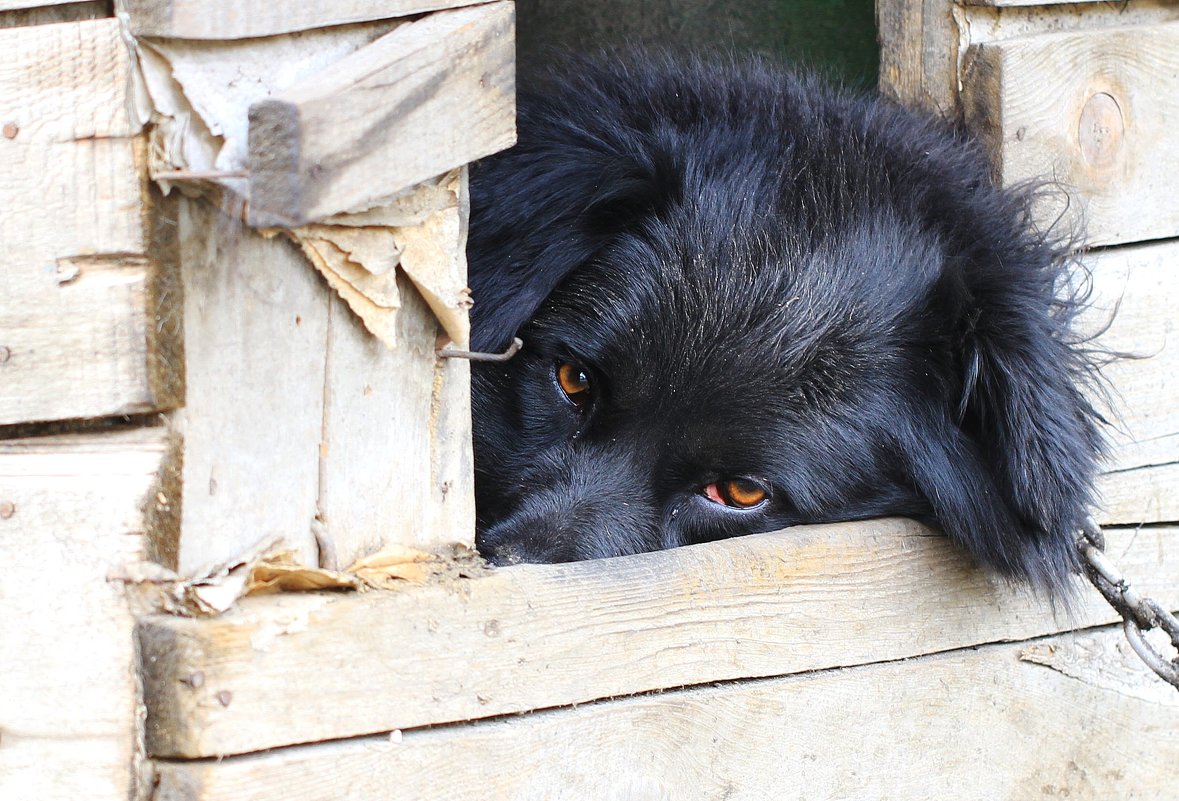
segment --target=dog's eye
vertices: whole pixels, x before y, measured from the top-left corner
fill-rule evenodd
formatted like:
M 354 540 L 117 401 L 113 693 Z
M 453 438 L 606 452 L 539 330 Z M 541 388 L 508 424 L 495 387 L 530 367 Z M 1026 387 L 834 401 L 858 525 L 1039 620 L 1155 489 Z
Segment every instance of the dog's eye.
M 719 504 L 740 509 L 750 509 L 758 506 L 765 502 L 769 496 L 768 491 L 758 483 L 749 479 L 731 479 L 723 481 L 711 483 L 704 488 L 704 495 L 713 501 Z
M 584 408 L 589 403 L 591 386 L 589 378 L 585 370 L 574 364 L 567 362 L 563 362 L 556 367 L 556 381 L 568 399 L 580 409 Z

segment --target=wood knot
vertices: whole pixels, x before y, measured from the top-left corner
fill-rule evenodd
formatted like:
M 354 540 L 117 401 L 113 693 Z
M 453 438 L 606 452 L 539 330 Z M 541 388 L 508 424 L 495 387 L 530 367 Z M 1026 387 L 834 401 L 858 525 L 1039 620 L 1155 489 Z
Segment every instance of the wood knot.
M 1117 158 L 1124 137 L 1125 125 L 1121 106 L 1113 96 L 1104 92 L 1099 92 L 1090 97 L 1082 109 L 1079 122 L 1079 142 L 1082 155 L 1086 163 L 1095 168 L 1104 169 L 1113 165 Z

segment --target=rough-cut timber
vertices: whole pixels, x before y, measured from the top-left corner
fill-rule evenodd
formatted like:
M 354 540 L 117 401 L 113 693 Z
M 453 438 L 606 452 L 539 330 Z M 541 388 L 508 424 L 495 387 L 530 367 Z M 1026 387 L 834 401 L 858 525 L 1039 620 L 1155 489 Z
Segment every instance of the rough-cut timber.
M 160 550 L 144 536 L 149 527 L 165 528 L 174 504 L 168 481 L 173 451 L 166 430 L 154 428 L 116 432 L 0 441 L 0 652 L 0 797 L 8 801 L 124 801 L 135 796 L 142 754 L 138 752 L 139 702 L 132 615 L 123 583 L 113 577 L 127 574 L 127 567 Z
M 277 3 L 267 0 L 119 0 L 121 6 L 128 12 L 131 32 L 138 36 L 163 37 L 189 39 L 243 39 L 373 20 L 380 20 L 481 3 L 488 0 L 333 0 L 329 2 Z
M 1050 177 L 1068 197 L 1048 197 L 1040 217 L 1049 221 L 1063 213 L 1063 220 L 1084 229 L 1087 242 L 1093 245 L 1140 241 L 1179 235 L 1179 206 L 1172 198 L 1179 175 L 1179 153 L 1174 136 L 1179 117 L 1179 94 L 1175 90 L 1175 76 L 1179 74 L 1179 22 L 1140 27 L 1042 35 L 972 46 L 964 55 L 962 75 L 963 104 L 968 125 L 981 132 L 993 154 L 997 172 L 1005 185 Z
M 252 105 L 250 112 L 250 223 L 257 226 L 293 226 L 341 212 L 369 208 L 402 189 L 506 147 L 514 142 L 513 5 L 503 1 L 437 13 L 400 27 L 279 96 Z
M 1083 596 L 1075 617 L 1050 614 L 1047 602 L 1007 589 L 973 567 L 944 539 L 909 521 L 887 520 L 868 523 L 810 527 L 645 555 L 565 565 L 515 567 L 487 577 L 390 593 L 250 599 L 222 618 L 198 621 L 159 617 L 143 621 L 140 631 L 148 705 L 148 750 L 154 756 L 207 757 L 563 705 L 688 684 L 776 675 L 909 657 L 986 642 L 1027 638 L 1114 619 L 1095 592 Z M 1173 530 L 1110 532 L 1110 550 L 1146 592 L 1179 606 L 1179 540 Z
M 152 198 L 142 177 L 143 146 L 127 113 L 128 57 L 115 19 L 0 30 L 0 127 L 0 296 L 0 424 L 147 412 L 177 405 L 183 394 L 183 368 L 178 320 L 179 297 L 169 268 L 174 256 L 170 205 Z
M 869 800 L 942 798 L 963 801 L 1042 799 L 1171 799 L 1179 777 L 1179 695 L 1143 671 L 1116 628 L 1025 643 L 993 645 L 899 662 L 780 679 L 689 689 L 471 724 L 279 750 L 257 755 L 191 763 L 158 762 L 158 801 L 336 801 L 344 787 L 353 799 L 458 801 L 472 796 L 517 801 L 605 799 L 665 801 L 844 798 Z

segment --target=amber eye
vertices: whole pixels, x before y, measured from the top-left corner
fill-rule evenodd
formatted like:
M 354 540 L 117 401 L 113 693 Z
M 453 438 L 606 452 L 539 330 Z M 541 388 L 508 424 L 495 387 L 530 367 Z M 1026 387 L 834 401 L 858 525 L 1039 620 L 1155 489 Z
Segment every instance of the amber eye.
M 707 485 L 704 489 L 705 496 L 716 503 L 726 506 L 742 509 L 749 509 L 760 505 L 767 500 L 769 496 L 768 491 L 759 484 L 749 479 L 730 479 Z
M 585 370 L 574 364 L 567 362 L 563 362 L 556 367 L 556 378 L 559 386 L 569 400 L 579 408 L 584 408 L 590 399 L 590 391 L 591 387 L 589 378 Z

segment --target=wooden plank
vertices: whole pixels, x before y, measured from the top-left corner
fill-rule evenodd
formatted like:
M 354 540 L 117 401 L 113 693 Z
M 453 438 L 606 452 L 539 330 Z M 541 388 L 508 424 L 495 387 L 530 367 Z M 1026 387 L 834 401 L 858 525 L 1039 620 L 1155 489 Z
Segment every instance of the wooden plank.
M 1086 255 L 1085 266 L 1092 275 L 1091 305 L 1083 321 L 1086 331 L 1104 331 L 1094 345 L 1110 353 L 1127 355 L 1112 361 L 1101 371 L 1111 387 L 1112 406 L 1101 404 L 1111 424 L 1108 429 L 1114 449 L 1105 469 L 1118 471 L 1179 461 L 1179 405 L 1174 402 L 1179 393 L 1179 324 L 1173 311 L 1179 296 L 1179 242 L 1164 242 L 1138 246 L 1109 249 Z
M 184 310 L 183 318 L 187 355 L 187 395 L 184 408 L 174 413 L 174 423 L 185 438 L 183 524 L 179 564 L 181 572 L 190 574 L 239 555 L 260 541 L 277 539 L 302 553 L 305 564 L 317 565 L 317 549 L 313 532 L 319 488 L 318 459 L 324 412 L 328 294 L 299 251 L 283 238 L 266 239 L 203 201 L 183 200 L 179 209 Z
M 985 642 L 1025 638 L 1114 619 L 1096 593 L 1084 594 L 1073 616 L 1052 616 L 1046 601 L 1015 591 L 975 569 L 944 539 L 909 521 L 887 520 L 856 524 L 809 527 L 632 557 L 562 565 L 522 566 L 499 570 L 487 577 L 390 593 L 250 599 L 220 619 L 196 621 L 160 617 L 144 621 L 140 629 L 148 704 L 148 748 L 156 756 L 205 757 L 523 711 L 690 684 L 791 673 L 907 657 Z M 1155 529 L 1110 534 L 1110 549 L 1141 590 L 1179 607 L 1179 532 Z
M 121 801 L 138 796 L 139 697 L 136 679 L 132 612 L 123 585 L 108 576 L 125 573 L 127 564 L 152 556 L 156 550 L 146 533 L 150 525 L 170 516 L 169 465 L 175 455 L 166 429 L 155 428 L 103 433 L 0 441 L 0 564 L 5 572 L 0 583 L 0 653 L 4 654 L 0 682 L 0 797 L 9 801 L 85 799 Z
M 0 47 L 6 55 L 0 64 L 0 120 L 6 128 L 1 143 L 64 142 L 95 138 L 127 137 L 136 133 L 139 127 L 128 118 L 129 56 L 120 36 L 117 19 L 91 21 L 0 30 Z
M 104 0 L 84 0 L 80 2 L 65 2 L 55 5 L 4 11 L 0 12 L 0 29 L 5 28 L 25 27 L 105 18 L 110 16 L 110 4 Z
M 74 0 L 0 0 L 0 12 L 52 6 L 63 5 L 74 2 Z
M 333 299 L 329 327 L 324 429 L 320 468 L 320 564 L 340 569 L 390 543 L 438 551 L 456 542 L 474 547 L 474 503 L 469 364 L 464 360 L 436 359 L 435 349 L 443 332 L 434 314 L 407 275 L 429 282 L 448 277 L 461 288 L 465 283 L 466 222 L 469 204 L 465 176 L 443 187 L 424 185 L 418 197 L 422 205 L 439 206 L 417 225 L 392 228 L 407 263 L 397 267 L 397 288 L 401 303 L 395 318 L 397 346 L 390 350 L 365 331 L 341 300 Z
M 402 26 L 282 94 L 254 104 L 250 111 L 250 222 L 257 226 L 292 226 L 340 212 L 372 207 L 398 191 L 514 143 L 513 3 L 497 2 L 475 7 L 440 12 Z
M 427 305 L 403 276 L 397 278 L 402 305 L 397 314 L 397 348 L 390 350 L 365 331 L 339 298 L 332 301 L 323 445 L 321 453 L 320 560 L 325 567 L 342 569 L 391 542 L 433 551 L 456 541 L 474 547 L 474 512 L 469 405 L 469 366 L 459 360 L 437 360 L 433 351 L 440 331 Z
M 0 48 L 9 54 L 0 65 L 0 106 L 5 132 L 0 141 L 0 255 L 0 401 L 0 424 L 149 412 L 174 407 L 183 395 L 183 365 L 174 280 L 174 222 L 171 205 L 152 195 L 143 177 L 144 147 L 126 113 L 129 59 L 114 19 L 0 31 Z
M 1104 525 L 1115 524 L 1128 525 L 1179 521 L 1179 463 L 1170 463 L 1105 474 L 1099 481 L 1100 501 L 1099 521 Z
M 953 798 L 961 801 L 1044 798 L 1170 798 L 1179 780 L 1179 695 L 1146 673 L 1115 629 L 1063 636 L 1031 644 L 1003 644 L 901 662 L 780 679 L 681 690 L 485 722 L 278 750 L 257 755 L 191 763 L 157 762 L 158 801 L 230 801 L 248 796 L 259 801 L 330 801 L 346 787 L 349 799 L 465 799 L 472 795 L 508 801 L 606 799 L 859 799 Z
M 1047 226 L 1060 220 L 1084 230 L 1090 244 L 1109 244 L 1157 239 L 1179 234 L 1179 205 L 1172 201 L 1172 188 L 1179 179 L 1179 149 L 1174 148 L 1170 134 L 1179 124 L 1179 98 L 1173 90 L 1173 77 L 1179 69 L 1179 22 L 1145 26 L 1042 35 L 974 45 L 965 54 L 962 70 L 962 99 L 967 123 L 981 134 L 992 153 L 999 176 L 1005 185 L 1051 177 L 1061 191 L 1044 194 L 1037 214 Z
M 239 39 L 266 36 L 345 24 L 387 19 L 476 4 L 488 0 L 334 0 L 330 3 L 276 4 L 262 0 L 120 0 L 120 5 L 128 13 L 131 33 L 140 36 L 197 39 Z
M 957 116 L 957 96 L 956 65 L 959 34 L 951 0 L 876 0 L 876 13 L 880 54 L 880 72 L 879 87 L 881 92 L 905 104 L 949 117 Z

